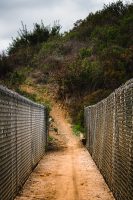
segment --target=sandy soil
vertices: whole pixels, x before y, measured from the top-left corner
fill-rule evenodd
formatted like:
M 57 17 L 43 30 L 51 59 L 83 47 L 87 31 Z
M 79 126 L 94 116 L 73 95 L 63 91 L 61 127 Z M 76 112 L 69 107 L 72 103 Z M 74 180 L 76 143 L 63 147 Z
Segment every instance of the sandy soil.
M 59 106 L 55 105 L 51 113 L 51 114 L 54 119 L 55 123 L 58 128 L 58 132 L 51 131 L 51 135 L 55 138 L 49 147 L 49 151 L 47 153 L 40 162 L 31 175 L 27 181 L 19 195 L 16 198 L 16 200 L 78 200 L 114 200 L 113 196 L 106 184 L 92 159 L 88 152 L 85 148 L 80 142 L 78 138 L 72 134 L 71 126 L 70 125 L 65 117 L 65 115 Z

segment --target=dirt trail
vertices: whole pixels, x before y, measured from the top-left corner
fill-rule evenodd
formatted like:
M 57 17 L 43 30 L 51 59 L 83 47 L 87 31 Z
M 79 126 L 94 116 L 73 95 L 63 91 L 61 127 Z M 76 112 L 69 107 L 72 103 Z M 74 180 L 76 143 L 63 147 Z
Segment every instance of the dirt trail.
M 62 111 L 57 105 L 53 107 L 51 114 L 54 119 L 59 131 L 57 132 L 51 132 L 51 133 L 55 139 L 53 145 L 46 155 L 45 155 L 29 178 L 25 185 L 24 185 L 23 189 L 17 197 L 16 200 L 62 200 L 100 200 L 98 199 L 107 200 L 112 200 L 114 199 L 111 193 L 98 170 L 96 166 L 90 156 L 88 152 L 82 145 L 77 137 L 72 134 L 71 126 L 70 125 L 65 118 L 63 111 Z

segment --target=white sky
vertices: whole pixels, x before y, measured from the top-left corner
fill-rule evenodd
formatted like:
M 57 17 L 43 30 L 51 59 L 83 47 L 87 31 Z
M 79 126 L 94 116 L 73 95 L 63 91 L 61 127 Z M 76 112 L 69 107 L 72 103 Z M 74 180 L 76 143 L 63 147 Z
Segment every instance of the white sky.
M 0 0 L 0 29 L 1 27 L 0 34 L 0 52 L 8 47 L 10 42 L 12 41 L 12 37 L 16 37 L 17 36 L 17 32 L 21 26 L 21 21 L 23 21 L 23 23 L 27 25 L 27 29 L 30 30 L 33 28 L 33 23 L 40 23 L 42 19 L 43 21 L 45 26 L 49 25 L 53 25 L 54 21 L 59 20 L 59 22 L 62 27 L 62 32 L 67 31 L 73 27 L 74 22 L 75 22 L 79 19 L 83 19 L 87 17 L 90 12 L 94 12 L 100 9 L 102 9 L 104 4 L 107 4 L 111 2 L 115 2 L 117 0 L 111 1 L 113 0 Z

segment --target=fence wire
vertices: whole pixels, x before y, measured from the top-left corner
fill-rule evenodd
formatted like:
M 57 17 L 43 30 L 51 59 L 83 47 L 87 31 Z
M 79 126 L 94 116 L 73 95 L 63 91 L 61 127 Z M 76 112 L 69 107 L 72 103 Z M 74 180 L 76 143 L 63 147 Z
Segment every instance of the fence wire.
M 133 78 L 127 82 L 127 83 L 116 90 L 108 97 L 95 105 L 87 107 L 85 109 L 84 116 L 85 114 L 86 137 L 87 142 L 86 144 L 89 151 L 97 165 L 100 171 L 114 195 L 117 200 L 133 200 Z
M 45 107 L 41 105 L 35 103 L 21 96 L 14 92 L 13 92 L 2 86 L 0 86 L 0 200 L 13 200 L 20 189 L 25 182 L 32 171 L 32 170 L 37 164 L 41 158 L 44 154 L 46 146 L 47 136 L 47 111 Z

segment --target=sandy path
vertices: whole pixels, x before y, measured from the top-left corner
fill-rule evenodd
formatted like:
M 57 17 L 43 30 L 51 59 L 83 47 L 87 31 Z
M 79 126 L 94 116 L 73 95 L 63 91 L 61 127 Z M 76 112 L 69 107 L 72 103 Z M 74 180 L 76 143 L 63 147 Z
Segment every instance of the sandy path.
M 54 106 L 51 113 L 59 130 L 58 134 L 54 132 L 50 133 L 55 137 L 54 144 L 49 152 L 45 155 L 29 178 L 20 194 L 17 196 L 16 200 L 31 200 L 35 199 L 42 200 L 100 200 L 98 199 L 107 200 L 112 200 L 114 199 L 112 195 L 97 168 L 90 156 L 87 150 L 80 144 L 79 139 L 72 135 L 72 131 L 70 125 L 65 118 L 63 112 L 58 106 Z

